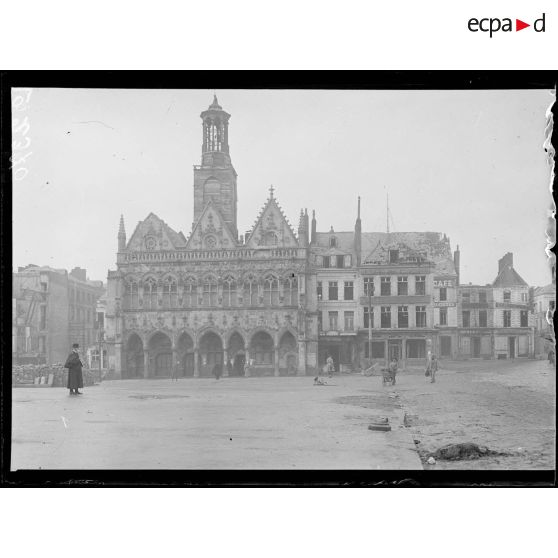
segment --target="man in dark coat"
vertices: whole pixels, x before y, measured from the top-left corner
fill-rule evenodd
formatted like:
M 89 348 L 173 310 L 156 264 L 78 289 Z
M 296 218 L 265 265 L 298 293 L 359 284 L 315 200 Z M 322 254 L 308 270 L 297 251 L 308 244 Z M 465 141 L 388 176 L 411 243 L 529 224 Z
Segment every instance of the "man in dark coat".
M 67 387 L 70 391 L 70 395 L 76 394 L 81 395 L 79 388 L 83 388 L 82 366 L 83 366 L 79 356 L 79 344 L 72 344 L 72 351 L 69 355 L 64 366 L 66 368 L 68 368 L 68 378 Z

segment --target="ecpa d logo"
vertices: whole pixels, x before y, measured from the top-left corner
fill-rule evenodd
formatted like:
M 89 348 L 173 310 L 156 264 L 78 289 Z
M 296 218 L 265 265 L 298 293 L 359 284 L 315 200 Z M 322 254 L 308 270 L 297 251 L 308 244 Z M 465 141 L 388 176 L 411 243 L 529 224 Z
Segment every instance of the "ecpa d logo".
M 488 32 L 491 39 L 493 34 L 499 32 L 507 32 L 520 31 L 531 26 L 531 24 L 515 18 L 515 30 L 513 26 L 512 18 L 480 18 L 482 19 L 472 18 L 468 20 L 468 29 L 472 32 Z M 542 16 L 534 21 L 532 27 L 535 32 L 545 32 L 545 12 Z

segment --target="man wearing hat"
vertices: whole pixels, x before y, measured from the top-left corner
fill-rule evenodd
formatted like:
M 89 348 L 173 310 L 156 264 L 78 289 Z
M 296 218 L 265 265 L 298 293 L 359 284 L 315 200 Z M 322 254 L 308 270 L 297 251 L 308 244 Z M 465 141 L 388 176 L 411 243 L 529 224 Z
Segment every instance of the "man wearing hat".
M 64 367 L 69 369 L 67 387 L 70 391 L 70 395 L 76 394 L 81 395 L 79 388 L 83 388 L 82 366 L 83 366 L 79 356 L 79 344 L 75 343 L 72 346 L 72 351 L 68 357 L 64 366 Z

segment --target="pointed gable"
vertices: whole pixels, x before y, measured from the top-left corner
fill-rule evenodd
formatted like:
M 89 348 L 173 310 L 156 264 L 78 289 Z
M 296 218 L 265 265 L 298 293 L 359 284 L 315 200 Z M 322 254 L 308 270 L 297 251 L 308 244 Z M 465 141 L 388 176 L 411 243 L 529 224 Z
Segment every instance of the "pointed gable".
M 199 218 L 193 228 L 192 233 L 188 239 L 187 244 L 187 249 L 213 249 L 219 248 L 230 249 L 236 246 L 236 240 L 229 228 L 218 208 L 210 200 L 206 205 Z
M 182 233 L 176 232 L 154 213 L 150 213 L 144 221 L 139 222 L 127 245 L 127 250 L 132 251 L 157 250 L 170 250 L 184 247 L 186 243 Z
M 513 267 L 509 267 L 505 266 L 500 272 L 496 278 L 493 283 L 493 287 L 508 287 L 523 286 L 527 286 L 527 284 L 518 274 Z
M 246 242 L 247 245 L 252 248 L 277 246 L 282 247 L 298 247 L 298 241 L 294 232 L 273 195 L 273 190 L 270 188 L 270 195 L 265 205 L 259 215 Z

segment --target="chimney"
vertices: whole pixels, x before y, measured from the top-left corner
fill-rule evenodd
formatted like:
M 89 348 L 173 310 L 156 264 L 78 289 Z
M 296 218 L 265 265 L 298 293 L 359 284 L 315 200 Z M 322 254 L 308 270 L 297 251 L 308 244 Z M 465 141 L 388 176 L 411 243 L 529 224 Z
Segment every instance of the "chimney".
M 86 270 L 79 267 L 74 267 L 70 273 L 71 276 L 81 281 L 86 282 L 87 278 L 86 277 Z
M 312 213 L 311 232 L 311 243 L 314 244 L 316 243 L 316 225 L 315 210 L 313 210 Z
M 456 286 L 459 286 L 460 282 L 460 254 L 459 245 L 457 245 L 457 247 L 455 251 L 454 252 L 454 264 L 456 271 L 456 276 L 457 274 L 456 281 Z
M 502 272 L 503 269 L 508 268 L 513 268 L 513 253 L 509 252 L 508 251 L 498 262 L 498 274 Z
M 357 218 L 355 224 L 354 243 L 354 247 L 356 255 L 356 263 L 359 267 L 361 263 L 361 241 L 362 233 L 361 226 L 360 209 L 361 201 L 359 195 L 358 199 L 357 212 Z

